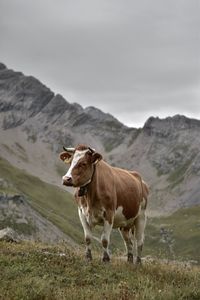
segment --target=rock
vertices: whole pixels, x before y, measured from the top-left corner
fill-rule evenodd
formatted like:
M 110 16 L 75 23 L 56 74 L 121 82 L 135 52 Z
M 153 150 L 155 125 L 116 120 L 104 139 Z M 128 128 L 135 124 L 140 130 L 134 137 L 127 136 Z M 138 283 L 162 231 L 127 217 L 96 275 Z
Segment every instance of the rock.
M 1 83 L 0 94 L 0 111 L 5 113 L 3 121 L 3 128 L 7 129 L 16 127 L 22 124 L 29 118 L 34 116 L 40 112 L 54 96 L 54 93 L 50 91 L 50 89 L 43 85 L 35 78 L 31 76 L 25 76 L 20 72 L 15 72 L 6 68 L 1 67 L 0 78 Z
M 22 73 L 11 70 L 2 65 L 2 70 L 0 74 L 1 85 L 0 90 L 0 108 L 2 123 L 2 128 L 5 130 L 21 126 L 28 136 L 29 141 L 40 139 L 51 144 L 56 143 L 60 145 L 70 143 L 70 144 L 83 143 L 95 144 L 92 146 L 100 145 L 101 149 L 110 151 L 119 144 L 119 140 L 122 143 L 127 136 L 128 128 L 111 115 L 93 107 L 88 107 L 84 109 L 77 103 L 72 104 L 68 102 L 60 95 L 56 95 L 34 77 L 30 76 L 26 76 Z M 81 134 L 81 140 L 79 136 Z
M 11 228 L 7 227 L 8 228 L 5 228 L 1 230 L 0 231 L 0 239 L 1 241 L 12 242 L 19 242 L 20 240 L 20 238 L 18 234 Z
M 144 126 L 143 129 L 148 135 L 154 135 L 162 137 L 167 137 L 173 133 L 173 132 L 178 130 L 178 131 L 182 130 L 195 129 L 200 128 L 200 120 L 191 119 L 186 117 L 182 115 L 176 115 L 173 117 L 168 117 L 164 119 L 161 119 L 157 117 L 151 117 L 146 121 Z
M 0 231 L 0 240 L 3 240 L 17 242 L 23 240 L 40 241 L 53 244 L 61 241 L 65 241 L 71 244 L 71 245 L 75 245 L 72 239 L 65 234 L 58 228 L 52 223 L 41 215 L 30 206 L 28 199 L 24 195 L 20 194 L 12 194 L 0 193 L 0 228 L 7 227 Z
M 6 68 L 6 65 L 2 63 L 0 63 L 0 71 L 3 70 L 7 69 Z

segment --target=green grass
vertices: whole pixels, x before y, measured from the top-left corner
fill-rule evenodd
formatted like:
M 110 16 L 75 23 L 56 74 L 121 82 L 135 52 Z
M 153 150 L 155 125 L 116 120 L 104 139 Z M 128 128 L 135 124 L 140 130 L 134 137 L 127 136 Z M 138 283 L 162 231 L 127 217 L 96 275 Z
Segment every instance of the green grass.
M 0 299 L 6 300 L 53 299 L 57 300 L 64 299 L 76 300 L 87 299 L 93 299 L 97 300 L 104 299 L 114 300 L 116 299 L 127 300 L 131 299 L 166 300 L 180 299 L 191 300 L 200 299 L 200 269 L 197 267 L 186 267 L 181 265 L 165 264 L 161 262 L 145 262 L 142 267 L 136 267 L 113 257 L 112 262 L 108 264 L 102 263 L 99 259 L 95 257 L 93 262 L 87 264 L 78 250 L 74 251 L 61 245 L 56 247 L 27 243 L 17 244 L 0 242 L 0 263 L 1 267 L 0 278 Z
M 185 260 L 196 260 L 200 264 L 200 206 L 197 206 L 189 208 L 184 208 L 179 210 L 170 216 L 150 219 L 148 221 L 146 231 L 146 247 L 150 254 L 162 257 L 166 257 L 172 260 L 173 256 L 170 252 L 167 243 L 163 243 L 161 240 L 161 234 L 160 232 L 161 228 L 165 228 L 167 231 L 169 236 L 168 239 L 169 243 L 171 241 L 173 245 L 172 248 L 176 259 Z

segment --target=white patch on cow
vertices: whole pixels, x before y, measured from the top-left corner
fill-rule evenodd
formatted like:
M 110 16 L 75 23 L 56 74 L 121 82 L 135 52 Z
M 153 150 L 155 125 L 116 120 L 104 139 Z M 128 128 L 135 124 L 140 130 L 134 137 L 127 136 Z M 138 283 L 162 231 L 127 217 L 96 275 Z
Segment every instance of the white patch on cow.
M 123 207 L 121 206 L 119 206 L 115 212 L 114 217 L 114 222 L 113 227 L 118 228 L 116 227 L 121 227 L 125 226 L 127 221 L 123 213 Z
M 96 225 L 103 225 L 104 221 L 104 211 L 106 211 L 102 208 L 103 209 L 96 209 L 95 207 L 91 210 L 89 212 L 88 207 L 82 207 L 82 212 L 84 215 L 90 227 L 92 227 Z
M 140 208 L 137 215 L 133 218 L 131 218 L 127 220 L 124 214 L 123 213 L 123 207 L 121 206 L 119 206 L 115 212 L 114 219 L 113 228 L 124 227 L 128 226 L 132 226 L 133 225 L 135 220 L 139 214 L 140 212 Z
M 140 213 L 137 218 L 135 222 L 136 233 L 135 236 L 137 241 L 137 245 L 138 247 L 142 245 L 144 241 L 144 233 L 146 222 L 146 217 L 145 210 L 143 209 L 141 209 Z
M 80 220 L 83 228 L 85 238 L 88 238 L 93 239 L 101 243 L 100 239 L 92 234 L 91 228 L 89 223 L 88 222 L 88 215 L 83 207 L 78 207 L 78 211 Z
M 103 232 L 101 238 L 101 240 L 106 240 L 108 243 L 109 246 L 110 239 L 110 235 L 112 230 L 112 223 L 111 225 L 108 221 L 104 221 L 104 225 Z M 106 251 L 108 247 L 105 249 Z
M 72 170 L 74 167 L 83 156 L 84 158 L 85 153 L 89 150 L 87 148 L 86 150 L 82 150 L 82 151 L 77 150 L 75 151 L 73 159 L 71 163 L 70 167 L 67 172 L 63 177 L 63 181 L 67 176 L 68 178 L 72 177 L 71 174 Z
M 92 234 L 88 223 L 85 215 L 83 212 L 84 211 L 83 208 L 79 207 L 78 210 L 79 216 L 84 232 L 85 239 L 86 237 L 91 238 L 92 238 Z
M 145 210 L 146 206 L 147 203 L 145 202 L 147 202 L 145 198 L 143 198 L 141 204 L 141 209 Z

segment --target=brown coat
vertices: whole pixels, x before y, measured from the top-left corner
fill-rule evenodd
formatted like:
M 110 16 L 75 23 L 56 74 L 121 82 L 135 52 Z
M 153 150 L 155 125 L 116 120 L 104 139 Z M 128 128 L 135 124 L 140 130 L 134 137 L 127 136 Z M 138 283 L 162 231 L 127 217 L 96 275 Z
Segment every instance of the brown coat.
M 96 165 L 91 183 L 87 186 L 87 194 L 81 197 L 78 197 L 78 189 L 75 196 L 79 206 L 80 205 L 87 207 L 88 213 L 89 214 L 93 213 L 95 210 L 96 216 L 103 208 L 104 212 L 104 216 L 111 224 L 114 213 L 118 207 L 122 207 L 123 214 L 127 220 L 136 217 L 139 211 L 141 203 L 145 200 L 145 208 L 147 202 L 148 188 L 145 182 L 143 182 L 141 176 L 136 172 L 130 172 L 123 169 L 113 167 L 106 163 L 105 161 L 101 160 Z M 99 219 L 99 223 L 101 223 L 101 219 Z

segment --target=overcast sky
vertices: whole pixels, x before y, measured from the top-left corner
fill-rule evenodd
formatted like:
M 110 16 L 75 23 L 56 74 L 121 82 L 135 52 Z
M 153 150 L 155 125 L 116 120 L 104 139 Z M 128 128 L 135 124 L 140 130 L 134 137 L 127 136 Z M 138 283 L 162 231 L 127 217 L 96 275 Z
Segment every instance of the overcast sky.
M 150 115 L 162 117 L 179 113 L 200 119 L 200 0 L 38 0 L 0 0 L 0 60 L 10 68 L 21 71 L 27 75 L 33 75 L 43 82 L 56 93 L 60 93 L 70 102 L 77 102 L 84 107 L 92 105 L 112 114 L 128 126 L 141 127 Z

